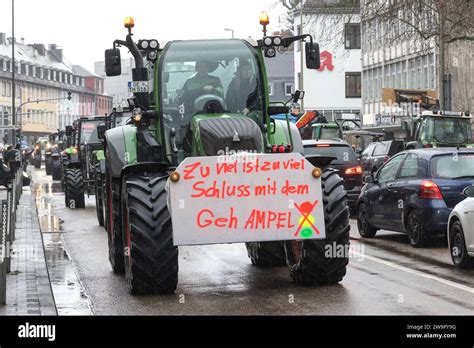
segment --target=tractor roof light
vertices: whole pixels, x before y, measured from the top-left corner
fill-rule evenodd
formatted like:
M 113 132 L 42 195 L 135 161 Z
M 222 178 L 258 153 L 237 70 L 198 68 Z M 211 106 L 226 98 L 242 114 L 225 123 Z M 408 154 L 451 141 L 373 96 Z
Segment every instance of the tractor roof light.
M 129 16 L 125 18 L 124 23 L 125 28 L 129 29 L 130 31 L 134 26 L 134 19 L 131 17 Z
M 159 45 L 158 41 L 156 40 L 150 40 L 149 44 L 151 49 L 158 49 Z
M 261 12 L 260 17 L 260 24 L 263 26 L 269 25 L 270 21 L 269 19 L 269 15 L 265 12 Z

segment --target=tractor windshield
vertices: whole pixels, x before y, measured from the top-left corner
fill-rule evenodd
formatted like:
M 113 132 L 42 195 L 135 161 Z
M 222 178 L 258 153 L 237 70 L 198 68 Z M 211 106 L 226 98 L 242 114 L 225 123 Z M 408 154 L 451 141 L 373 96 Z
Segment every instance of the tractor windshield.
M 423 127 L 425 134 L 422 134 L 422 139 L 424 136 L 427 141 L 433 140 L 438 143 L 451 144 L 468 144 L 472 143 L 472 139 L 470 119 L 466 118 L 466 119 L 451 117 L 430 117 L 425 120 L 425 127 Z
M 239 40 L 214 40 L 210 41 L 179 41 L 170 43 L 164 54 L 161 63 L 161 102 L 166 126 L 175 128 L 179 147 L 182 143 L 192 118 L 199 114 L 213 114 L 236 113 L 248 115 L 263 122 L 263 112 L 264 108 L 263 87 L 256 52 L 244 42 Z
M 320 132 L 319 139 L 331 139 L 342 138 L 341 133 L 339 128 L 333 127 L 322 127 Z
M 93 143 L 97 143 L 101 141 L 98 139 L 97 126 L 100 122 L 101 121 L 89 121 L 87 122 L 81 122 L 80 143 L 81 144 Z

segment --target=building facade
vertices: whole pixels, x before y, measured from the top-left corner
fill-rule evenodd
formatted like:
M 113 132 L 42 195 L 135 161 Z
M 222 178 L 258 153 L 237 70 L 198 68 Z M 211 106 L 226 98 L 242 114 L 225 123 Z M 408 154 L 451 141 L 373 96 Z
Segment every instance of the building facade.
M 301 53 L 304 49 L 303 44 L 296 44 L 294 55 L 295 84 L 299 90 L 305 90 L 304 109 L 309 110 L 316 110 L 325 115 L 328 120 L 333 120 L 339 118 L 358 118 L 362 108 L 361 89 L 361 47 L 359 7 L 355 4 L 347 7 L 346 2 L 314 0 L 315 1 L 307 1 L 302 10 L 303 16 L 302 31 L 300 9 L 294 12 L 295 33 L 311 34 L 315 42 L 320 43 L 321 67 L 316 70 L 307 69 Z
M 362 92 L 364 121 L 367 126 L 383 127 L 388 126 L 395 126 L 400 123 L 400 116 L 407 116 L 417 111 L 416 105 L 408 106 L 399 105 L 396 100 L 385 100 L 383 90 L 385 89 L 434 91 L 434 95 L 439 96 L 439 50 L 436 36 L 426 41 L 416 37 L 412 39 L 397 39 L 406 30 L 402 21 L 387 23 L 379 13 L 372 15 L 368 14 L 362 23 L 362 71 L 363 88 Z M 446 45 L 445 62 L 445 109 L 456 111 L 473 111 L 474 103 L 474 92 L 472 88 L 474 81 L 474 43 L 469 41 L 458 41 Z M 418 21 L 422 18 L 412 13 L 410 18 L 404 19 L 410 21 Z M 395 113 L 395 117 L 385 117 L 388 113 Z
M 73 69 L 72 65 L 63 55 L 63 51 L 55 45 L 46 46 L 42 44 L 25 44 L 24 40 L 15 42 L 15 67 L 12 63 L 12 38 L 7 39 L 5 34 L 0 33 L 0 137 L 5 138 L 10 132 L 5 127 L 21 126 L 23 137 L 32 142 L 35 138 L 55 132 L 59 129 L 64 129 L 66 125 L 72 124 L 73 120 L 87 113 L 81 113 L 83 98 L 85 94 L 97 95 L 95 91 L 86 87 L 86 78 L 76 73 Z M 16 99 L 15 103 L 16 125 L 12 125 L 12 71 L 15 68 Z M 68 100 L 68 92 L 71 92 L 71 100 Z M 94 115 L 93 111 L 87 115 Z M 101 113 L 105 110 L 101 109 Z

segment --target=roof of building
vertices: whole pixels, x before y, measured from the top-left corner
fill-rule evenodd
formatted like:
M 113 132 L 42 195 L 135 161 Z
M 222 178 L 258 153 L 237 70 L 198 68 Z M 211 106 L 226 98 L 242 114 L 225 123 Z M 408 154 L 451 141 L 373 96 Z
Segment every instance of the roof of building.
M 45 48 L 45 55 L 41 55 L 39 51 L 35 48 L 29 45 L 24 44 L 16 42 L 15 45 L 15 60 L 18 61 L 49 68 L 53 68 L 57 70 L 65 71 L 73 73 L 72 66 L 68 60 L 64 58 L 62 61 L 58 61 L 57 57 L 49 50 Z M 9 42 L 5 44 L 0 44 L 0 57 L 3 57 L 11 59 L 12 57 L 12 46 Z
M 80 76 L 84 77 L 88 77 L 92 76 L 93 77 L 102 78 L 102 77 L 96 74 L 89 71 L 83 67 L 79 65 L 73 65 L 72 68 L 74 73 Z

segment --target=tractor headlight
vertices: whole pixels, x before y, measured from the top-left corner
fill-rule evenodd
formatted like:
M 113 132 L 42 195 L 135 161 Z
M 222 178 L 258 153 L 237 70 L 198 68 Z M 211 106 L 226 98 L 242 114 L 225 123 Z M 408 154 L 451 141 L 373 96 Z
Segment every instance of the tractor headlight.
M 157 40 L 150 40 L 149 44 L 151 49 L 155 50 L 158 49 L 159 44 Z
M 265 37 L 264 40 L 264 45 L 267 46 L 271 46 L 273 42 L 273 41 L 271 37 Z
M 281 45 L 282 41 L 281 37 L 277 36 L 273 38 L 273 45 L 277 46 Z
M 135 123 L 138 124 L 141 122 L 142 116 L 142 110 L 139 108 L 135 108 L 132 113 L 132 118 Z

